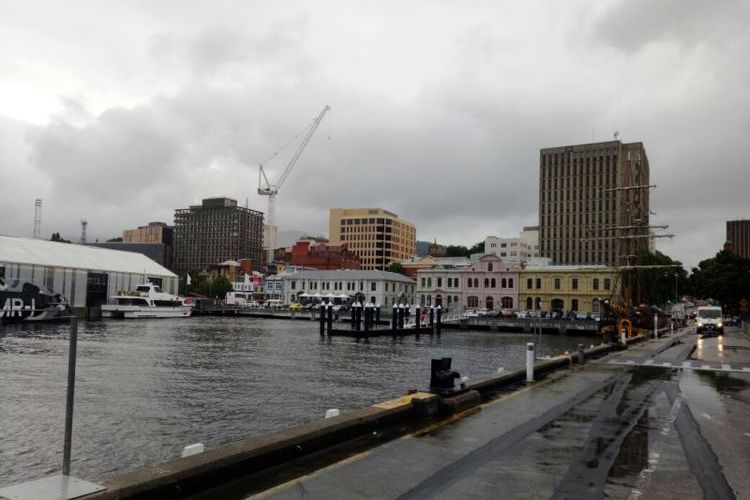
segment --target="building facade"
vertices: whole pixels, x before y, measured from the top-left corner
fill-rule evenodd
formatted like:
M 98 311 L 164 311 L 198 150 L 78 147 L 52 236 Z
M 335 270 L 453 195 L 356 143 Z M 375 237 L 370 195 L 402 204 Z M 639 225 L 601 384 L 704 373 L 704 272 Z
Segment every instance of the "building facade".
M 729 245 L 730 250 L 737 255 L 746 259 L 750 259 L 750 220 L 735 220 L 726 222 L 726 241 Z
M 174 269 L 180 276 L 189 271 L 197 271 L 227 260 L 251 259 L 253 269 L 261 269 L 263 261 L 262 243 L 263 239 L 263 213 L 236 205 L 236 200 L 225 198 L 202 199 L 202 204 L 175 210 L 174 247 Z
M 530 259 L 539 257 L 538 227 L 525 227 L 519 237 L 509 238 L 502 238 L 494 236 L 489 236 L 485 239 L 484 248 L 485 254 L 490 254 L 498 256 L 506 263 L 515 267 L 525 265 Z
M 645 149 L 641 142 L 626 143 L 617 140 L 606 142 L 540 149 L 539 242 L 539 256 L 550 257 L 555 264 L 599 264 L 614 266 L 624 263 L 624 256 L 636 254 L 638 250 L 647 248 L 649 244 L 649 164 Z
M 360 258 L 362 270 L 386 270 L 391 262 L 398 261 L 412 257 L 416 251 L 416 229 L 414 225 L 400 218 L 395 214 L 379 208 L 344 209 L 336 208 L 330 210 L 329 235 L 331 242 L 342 242 L 348 244 L 348 249 Z
M 519 269 L 510 265 L 495 255 L 488 254 L 465 266 L 449 268 L 444 266 L 437 266 L 430 269 L 417 270 L 417 297 L 421 304 L 432 305 L 440 305 L 449 309 L 460 308 L 493 310 L 506 309 L 516 309 L 518 302 L 518 283 Z
M 418 271 L 417 282 L 417 294 L 416 298 L 419 305 L 435 306 L 439 305 L 448 310 L 464 307 L 463 301 L 462 274 L 462 268 L 451 268 L 438 265 L 435 267 Z
M 612 301 L 620 295 L 619 290 L 620 285 L 618 270 L 604 266 L 577 266 L 551 265 L 537 267 L 529 266 L 521 270 L 519 276 L 519 309 L 565 313 L 573 311 L 581 313 L 601 313 L 601 302 L 606 299 Z
M 141 253 L 127 252 L 76 244 L 0 236 L 0 277 L 7 282 L 14 280 L 26 281 L 60 294 L 66 298 L 74 312 L 81 313 L 85 308 L 99 306 L 121 291 L 135 290 L 136 286 L 149 282 L 159 285 L 165 292 L 177 294 L 178 276 Z
M 349 300 L 363 300 L 384 306 L 391 306 L 398 302 L 413 304 L 415 295 L 415 282 L 401 274 L 376 270 L 303 270 L 305 271 L 292 272 L 266 277 L 264 284 L 268 298 L 277 298 L 288 304 L 302 300 L 303 295 L 320 297 L 335 296 L 339 298 L 346 295 Z
M 359 257 L 352 252 L 348 250 L 348 244 L 344 243 L 318 243 L 308 240 L 301 240 L 294 244 L 291 249 L 291 257 L 290 261 L 291 265 L 309 267 L 322 270 L 349 269 L 360 269 L 361 265 Z

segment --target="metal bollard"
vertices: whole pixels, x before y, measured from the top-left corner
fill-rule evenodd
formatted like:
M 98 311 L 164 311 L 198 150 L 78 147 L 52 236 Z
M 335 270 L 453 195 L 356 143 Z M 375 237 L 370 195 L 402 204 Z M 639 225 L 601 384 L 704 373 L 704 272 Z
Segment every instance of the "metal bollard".
M 327 323 L 327 327 L 329 336 L 331 332 L 333 328 L 332 329 L 333 317 L 333 304 L 329 302 L 327 309 L 328 314 Z
M 578 356 L 578 363 L 582 365 L 585 363 L 585 359 L 584 348 L 583 344 L 579 344 L 578 349 L 577 358 Z
M 526 382 L 529 383 L 534 382 L 534 374 L 535 346 L 533 342 L 527 343 L 526 368 Z
M 436 331 L 437 335 L 441 335 L 442 317 L 442 308 L 439 304 L 436 308 Z
M 320 335 L 324 337 L 325 331 L 325 305 L 321 303 L 319 309 L 319 321 Z
M 70 476 L 70 468 L 72 441 L 72 433 L 74 402 L 75 384 L 75 377 L 77 350 L 78 318 L 73 317 L 70 321 L 70 330 L 69 349 L 68 372 L 66 403 L 66 410 L 64 434 L 63 467 L 63 476 Z
M 627 329 L 628 328 L 624 327 L 621 329 L 620 336 L 620 341 L 622 345 L 627 346 Z
M 398 327 L 398 306 L 397 304 L 393 304 L 393 312 L 391 316 L 391 330 L 393 330 L 393 334 L 395 335 L 396 334 L 396 330 Z
M 654 317 L 654 338 L 657 339 L 658 339 L 658 314 L 655 314 Z
M 673 335 L 674 333 L 674 321 L 672 320 L 670 320 L 670 335 Z

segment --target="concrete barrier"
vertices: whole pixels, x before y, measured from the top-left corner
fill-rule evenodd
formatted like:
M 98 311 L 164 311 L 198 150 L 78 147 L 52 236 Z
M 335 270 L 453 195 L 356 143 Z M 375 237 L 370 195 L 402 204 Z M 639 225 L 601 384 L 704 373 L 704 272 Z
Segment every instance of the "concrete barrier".
M 475 407 L 498 389 L 520 383 L 526 378 L 526 370 L 522 369 L 495 377 L 467 384 L 465 392 L 442 399 L 434 394 L 419 392 L 333 417 L 229 444 L 194 455 L 125 474 L 115 479 L 104 491 L 83 497 L 85 500 L 146 499 L 180 498 L 199 494 L 216 487 L 272 468 L 376 432 L 386 427 L 408 421 L 416 425 L 439 413 L 448 415 Z M 565 356 L 561 356 L 535 364 L 534 373 L 541 375 L 579 362 L 578 352 Z M 602 356 L 613 350 L 611 345 L 601 345 L 584 350 L 584 359 Z M 630 342 L 644 340 L 643 336 L 632 338 Z

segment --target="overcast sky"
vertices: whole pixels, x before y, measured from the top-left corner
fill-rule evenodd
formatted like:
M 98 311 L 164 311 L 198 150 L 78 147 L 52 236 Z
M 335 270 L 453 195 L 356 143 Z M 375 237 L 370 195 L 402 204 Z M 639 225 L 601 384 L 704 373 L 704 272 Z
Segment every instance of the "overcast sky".
M 207 2 L 142 1 L 0 2 L 0 234 L 32 236 L 35 198 L 43 198 L 43 236 L 56 231 L 77 242 L 82 218 L 88 219 L 89 240 L 120 236 L 122 230 L 157 220 L 172 223 L 174 211 L 211 196 L 228 196 L 265 213 L 267 200 L 256 195 L 259 162 L 289 142 L 328 104 L 332 108 L 276 199 L 280 229 L 328 233 L 328 208 L 372 206 L 387 208 L 417 225 L 418 239 L 470 245 L 488 235 L 511 236 L 538 222 L 539 148 L 611 139 L 617 129 L 624 141 L 643 141 L 651 164 L 653 223 L 669 225 L 675 240 L 659 239 L 658 248 L 689 266 L 715 254 L 725 240 L 725 220 L 750 217 L 750 139 L 750 3 L 740 0 L 476 1 L 411 1 Z M 293 146 L 267 166 L 274 181 L 287 163 Z

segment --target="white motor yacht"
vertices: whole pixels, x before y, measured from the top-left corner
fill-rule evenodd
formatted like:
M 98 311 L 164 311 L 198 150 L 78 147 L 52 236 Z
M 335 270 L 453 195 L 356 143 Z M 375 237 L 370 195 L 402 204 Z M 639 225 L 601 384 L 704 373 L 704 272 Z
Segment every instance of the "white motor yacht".
M 163 292 L 160 287 L 151 283 L 137 286 L 135 291 L 122 292 L 112 297 L 112 303 L 101 306 L 102 318 L 169 318 L 190 317 L 192 310 L 191 301 L 186 301 L 180 297 Z

